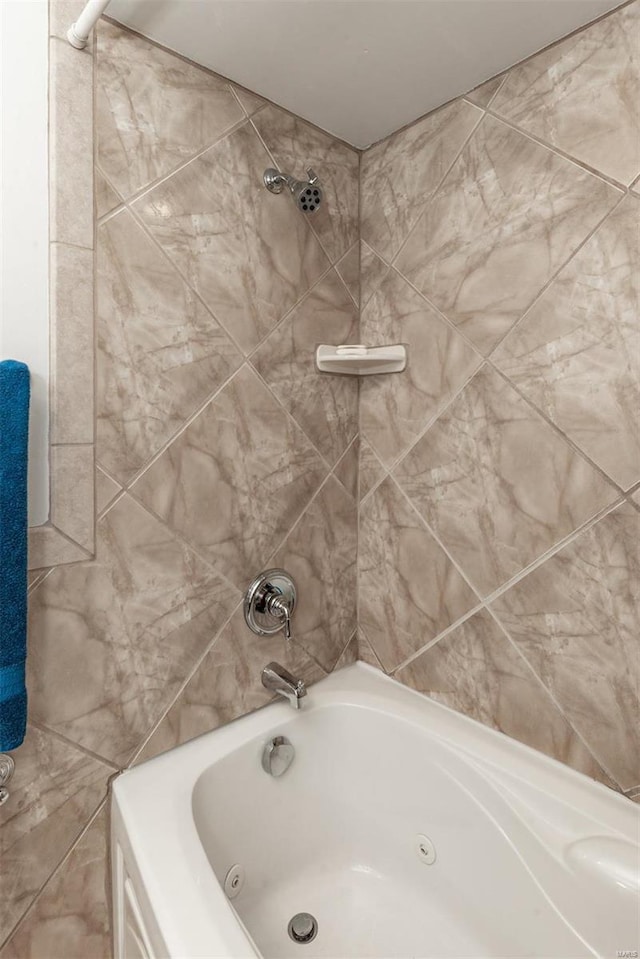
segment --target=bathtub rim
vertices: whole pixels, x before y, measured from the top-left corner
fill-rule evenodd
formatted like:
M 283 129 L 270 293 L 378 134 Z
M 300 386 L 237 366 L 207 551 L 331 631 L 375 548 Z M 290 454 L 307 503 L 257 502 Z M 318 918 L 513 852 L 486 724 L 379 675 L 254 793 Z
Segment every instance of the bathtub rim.
M 112 785 L 113 818 L 123 826 L 137 870 L 169 955 L 195 957 L 261 957 L 259 952 L 231 906 L 209 862 L 192 814 L 192 792 L 202 773 L 224 757 L 254 740 L 268 737 L 280 726 L 296 720 L 287 704 L 276 701 L 118 775 Z M 626 797 L 553 759 L 403 685 L 367 664 L 358 662 L 328 676 L 310 688 L 305 707 L 308 712 L 336 705 L 366 707 L 421 728 L 427 737 L 431 737 L 463 756 L 516 780 L 520 779 L 582 812 L 612 834 L 637 844 L 640 812 Z M 144 834 L 135 828 L 143 810 Z M 179 895 L 188 883 L 191 887 L 192 897 Z

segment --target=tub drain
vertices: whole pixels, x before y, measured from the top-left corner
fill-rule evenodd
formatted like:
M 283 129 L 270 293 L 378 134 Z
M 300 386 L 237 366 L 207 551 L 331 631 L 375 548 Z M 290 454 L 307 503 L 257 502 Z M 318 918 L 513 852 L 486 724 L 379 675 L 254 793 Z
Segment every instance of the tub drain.
M 303 943 L 311 942 L 317 936 L 318 926 L 316 919 L 309 913 L 303 912 L 295 915 L 290 921 L 288 925 L 288 932 L 289 936 L 294 942 Z

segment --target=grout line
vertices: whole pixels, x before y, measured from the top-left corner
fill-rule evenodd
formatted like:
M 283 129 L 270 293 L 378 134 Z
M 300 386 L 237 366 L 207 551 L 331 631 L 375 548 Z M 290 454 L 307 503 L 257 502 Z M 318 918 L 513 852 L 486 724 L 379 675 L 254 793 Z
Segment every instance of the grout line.
M 32 719 L 29 722 L 32 726 L 51 735 L 66 745 L 71 747 L 79 751 L 100 764 L 108 767 L 114 772 L 119 772 L 121 768 L 118 764 L 104 757 L 81 744 L 71 739 L 53 727 L 44 722 Z
M 168 172 L 152 180 L 147 184 L 139 188 L 124 198 L 121 191 L 117 189 L 96 163 L 99 171 L 118 195 L 123 198 L 123 204 L 129 207 L 163 184 L 176 175 L 182 172 L 189 166 L 202 157 L 210 150 L 219 145 L 243 127 L 249 123 L 248 118 L 244 115 L 223 131 L 214 139 Z M 111 211 L 101 217 L 97 225 L 112 215 Z
M 202 295 L 183 272 L 181 267 L 174 260 L 160 243 L 136 209 L 126 204 L 126 210 L 135 222 L 162 255 L 165 261 L 169 263 L 173 269 L 219 327 L 222 332 L 227 336 L 240 355 L 244 358 L 245 352 L 235 337 L 218 317 L 204 299 Z
M 496 112 L 487 107 L 485 111 L 487 115 L 498 121 L 536 144 L 545 148 L 560 158 L 570 162 L 584 173 L 585 172 L 601 180 L 611 186 L 624 193 L 630 191 L 628 186 L 599 170 L 590 166 L 573 155 L 564 151 L 556 145 L 534 134 L 503 115 Z
M 267 107 L 271 106 L 284 113 L 295 118 L 311 128 L 336 141 L 354 153 L 359 154 L 364 151 L 327 130 L 300 116 L 257 92 L 230 78 L 216 72 L 210 68 L 188 57 L 110 16 L 103 14 L 100 19 L 115 26 L 124 32 L 128 33 L 141 39 L 152 46 L 165 52 L 204 73 L 215 78 L 230 87 L 231 91 L 235 94 L 235 87 L 263 102 L 263 106 L 259 107 L 251 116 Z
M 129 758 L 124 768 L 129 769 L 133 766 L 170 711 L 180 698 L 202 664 L 214 647 L 222 634 L 238 611 L 242 608 L 245 598 L 241 597 L 229 614 L 197 660 L 177 690 L 176 694 L 158 718 L 152 725 L 148 733 L 143 735 L 142 739 Z
M 533 675 L 538 684 L 542 687 L 575 735 L 592 758 L 614 784 L 621 789 L 615 778 L 593 751 L 588 742 L 574 725 L 566 714 L 562 706 L 551 689 L 546 684 L 514 640 L 493 609 L 487 606 L 486 611 L 497 625 L 521 661 L 526 665 L 527 671 Z
M 95 821 L 105 808 L 108 801 L 108 795 L 106 794 L 99 801 L 97 808 L 90 814 L 88 820 L 74 840 L 39 888 L 30 903 L 9 932 L 6 938 L 0 942 L 0 953 L 4 949 L 25 921 L 46 889 L 62 867 L 67 861 Z M 106 903 L 108 913 L 110 903 Z
M 620 499 L 597 512 L 580 526 L 551 547 L 539 557 L 481 600 L 479 605 L 466 613 L 426 644 L 394 668 L 394 673 L 405 667 L 423 653 L 449 634 L 454 629 L 461 625 L 478 612 L 485 608 L 490 613 L 490 606 L 504 594 L 542 566 L 575 540 L 588 531 L 608 515 L 619 507 L 624 500 Z
M 486 114 L 481 108 L 471 105 L 478 111 L 480 115 L 474 124 L 442 176 L 422 207 L 414 225 L 410 229 L 396 252 L 391 259 L 390 266 L 394 266 L 400 257 L 404 249 L 421 222 L 428 208 L 439 193 L 460 158 L 469 144 L 475 136 L 483 122 Z
M 491 358 L 513 331 L 521 325 L 528 315 L 556 282 L 565 270 L 599 231 L 610 217 L 616 212 L 623 201 L 625 196 L 620 196 L 613 205 L 601 218 L 574 250 L 551 276 L 536 295 L 521 315 L 500 338 L 486 355 L 486 359 L 492 362 Z
M 358 632 L 361 633 L 370 649 L 378 665 L 378 668 L 386 675 L 391 676 L 391 673 L 387 672 L 381 661 L 373 644 L 360 623 L 358 625 Z
M 605 472 L 585 451 L 581 449 L 569 435 L 563 431 L 559 425 L 548 415 L 544 409 L 538 407 L 521 389 L 518 384 L 514 383 L 501 369 L 488 360 L 487 365 L 519 395 L 521 399 L 551 427 L 555 434 L 565 441 L 575 454 L 586 461 L 605 481 L 608 485 L 612 486 L 619 495 L 625 495 L 622 487 Z

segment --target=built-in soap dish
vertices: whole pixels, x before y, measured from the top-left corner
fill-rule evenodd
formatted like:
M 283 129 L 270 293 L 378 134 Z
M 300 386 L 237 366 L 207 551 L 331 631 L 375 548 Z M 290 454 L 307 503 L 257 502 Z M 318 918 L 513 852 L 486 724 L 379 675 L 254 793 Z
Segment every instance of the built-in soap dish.
M 354 375 L 368 375 L 401 372 L 407 367 L 407 351 L 404 344 L 370 347 L 360 344 L 338 346 L 320 345 L 316 351 L 316 366 L 319 371 L 324 372 Z

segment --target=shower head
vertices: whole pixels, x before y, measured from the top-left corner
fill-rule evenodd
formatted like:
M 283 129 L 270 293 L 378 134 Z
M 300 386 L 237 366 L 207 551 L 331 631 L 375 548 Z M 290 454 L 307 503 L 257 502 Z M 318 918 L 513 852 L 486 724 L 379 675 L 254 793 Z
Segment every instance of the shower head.
M 265 186 L 270 192 L 280 194 L 284 186 L 288 187 L 299 209 L 307 214 L 316 212 L 322 203 L 323 192 L 316 175 L 312 169 L 307 170 L 307 181 L 298 180 L 286 173 L 282 173 L 275 169 L 270 168 L 265 171 L 263 178 Z

